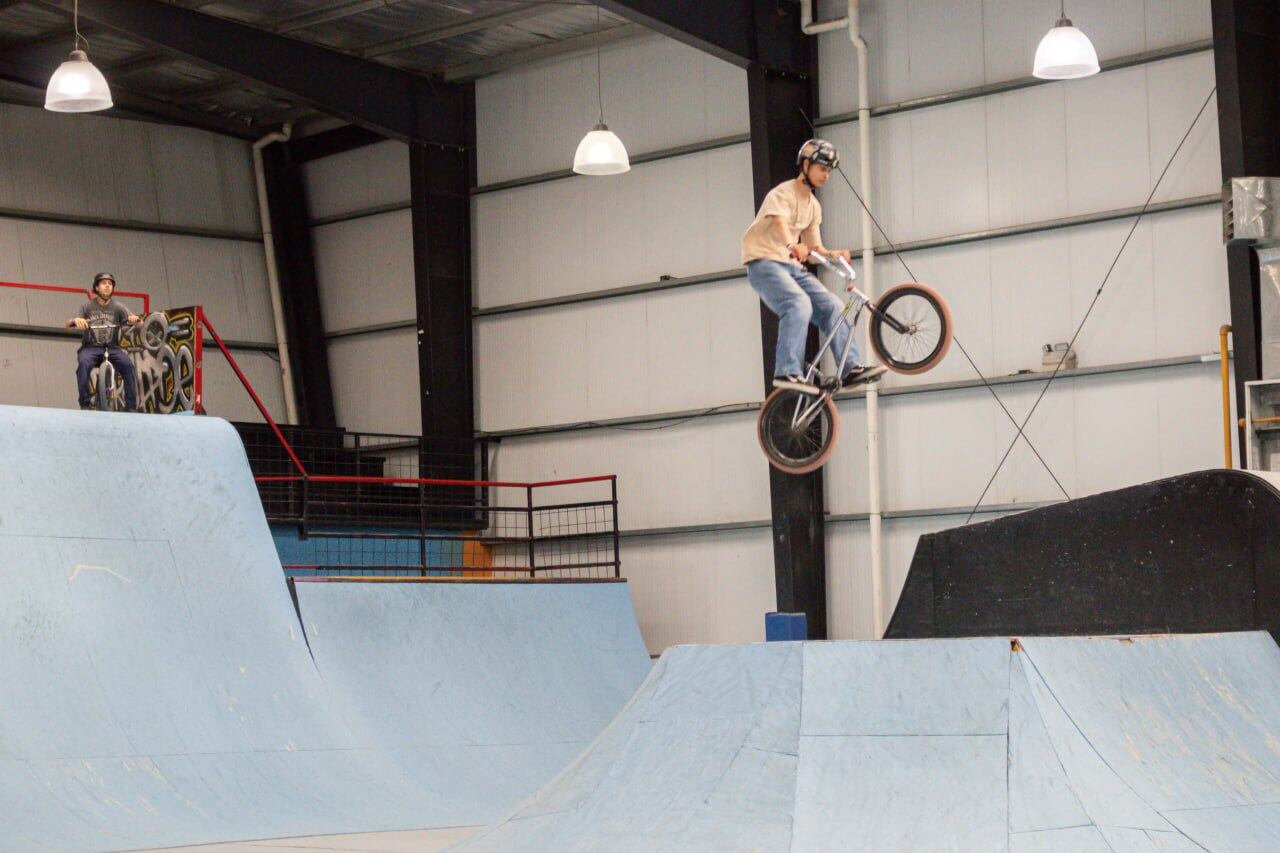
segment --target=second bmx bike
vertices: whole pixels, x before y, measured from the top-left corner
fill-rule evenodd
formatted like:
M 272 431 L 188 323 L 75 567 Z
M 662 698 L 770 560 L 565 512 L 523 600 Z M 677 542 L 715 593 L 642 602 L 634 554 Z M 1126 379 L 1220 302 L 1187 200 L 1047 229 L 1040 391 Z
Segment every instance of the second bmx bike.
M 848 321 L 852 328 L 863 309 L 869 313 L 868 341 L 882 363 L 888 369 L 901 374 L 917 374 L 929 370 L 944 358 L 952 341 L 952 319 L 946 302 L 932 289 L 920 283 L 905 283 L 890 288 L 875 303 L 854 285 L 856 273 L 847 260 L 840 256 L 831 261 L 813 252 L 809 259 L 837 273 L 846 283 L 847 300 L 833 327 L 825 332 L 818 351 L 808 366 L 802 382 L 806 389 L 777 388 L 764 401 L 757 420 L 757 434 L 762 449 L 773 466 L 789 474 L 805 474 L 819 468 L 833 452 L 839 432 L 839 417 L 832 397 L 840 387 L 839 379 L 825 380 L 817 369 L 822 356 L 832 346 L 839 325 Z M 855 335 L 850 334 L 844 350 L 835 360 L 839 366 L 844 364 Z

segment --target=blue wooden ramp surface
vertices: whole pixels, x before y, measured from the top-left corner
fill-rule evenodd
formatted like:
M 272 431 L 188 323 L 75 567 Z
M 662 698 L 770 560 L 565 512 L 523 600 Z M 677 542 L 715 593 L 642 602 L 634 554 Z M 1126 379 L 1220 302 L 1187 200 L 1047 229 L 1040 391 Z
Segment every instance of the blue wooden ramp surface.
M 211 418 L 173 418 L 0 407 L 0 581 L 0 849 L 111 850 L 262 838 L 462 825 L 496 820 L 578 752 L 625 702 L 650 668 L 623 584 L 557 587 L 308 586 L 298 596 L 313 636 L 310 651 L 289 595 L 239 437 L 227 423 Z
M 1079 638 L 985 639 L 809 643 L 673 648 L 664 655 L 630 704 L 577 761 L 502 822 L 456 848 L 469 851 L 792 850 L 935 851 L 1280 851 L 1280 651 L 1266 632 L 1134 638 Z

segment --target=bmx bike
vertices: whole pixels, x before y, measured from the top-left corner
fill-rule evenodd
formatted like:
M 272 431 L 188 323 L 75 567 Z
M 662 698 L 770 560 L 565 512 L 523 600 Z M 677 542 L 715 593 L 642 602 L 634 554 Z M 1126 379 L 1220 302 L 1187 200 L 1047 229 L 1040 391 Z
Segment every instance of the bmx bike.
M 102 411 L 124 411 L 127 405 L 123 379 L 109 360 L 107 347 L 117 342 L 117 331 L 121 328 L 119 324 L 98 322 L 89 324 L 88 329 L 91 342 L 95 345 L 104 347 L 103 356 L 90 375 L 90 394 L 96 408 Z M 155 312 L 132 325 L 137 328 L 141 344 L 149 351 L 158 351 L 163 345 L 166 335 L 176 328 L 169 325 L 163 313 Z
M 854 328 L 863 309 L 869 313 L 868 340 L 884 367 L 901 374 L 917 374 L 931 369 L 945 357 L 952 340 L 953 325 L 948 305 L 938 293 L 923 284 L 913 282 L 895 285 L 874 302 L 855 286 L 856 272 L 843 256 L 831 260 L 810 252 L 810 260 L 837 273 L 845 282 L 848 298 L 833 327 L 826 332 L 802 379 L 805 389 L 777 388 L 763 401 L 757 421 L 757 436 L 762 449 L 772 466 L 789 474 L 804 474 L 820 468 L 834 450 L 839 431 L 839 417 L 832 397 L 840 388 L 840 378 L 825 379 L 817 369 L 822 356 L 833 344 L 836 329 L 847 321 Z M 854 338 L 852 328 L 843 352 L 836 359 L 837 365 L 844 365 Z

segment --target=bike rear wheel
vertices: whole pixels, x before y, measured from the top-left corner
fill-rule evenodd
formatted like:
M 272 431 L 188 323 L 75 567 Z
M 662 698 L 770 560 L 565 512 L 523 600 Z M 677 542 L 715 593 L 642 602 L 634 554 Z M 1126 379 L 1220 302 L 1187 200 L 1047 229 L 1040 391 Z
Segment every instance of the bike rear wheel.
M 886 292 L 876 304 L 876 310 L 871 312 L 869 335 L 871 345 L 884 365 L 896 373 L 915 374 L 929 370 L 945 357 L 952 341 L 953 325 L 949 308 L 940 295 L 932 289 L 919 283 L 908 283 L 895 286 Z M 901 332 L 887 321 L 889 316 L 906 330 Z
M 835 405 L 830 397 L 826 397 L 805 423 L 797 423 L 797 416 L 811 407 L 817 400 L 812 395 L 789 389 L 776 389 L 764 400 L 757 422 L 757 433 L 760 446 L 772 465 L 782 471 L 792 474 L 804 474 L 817 469 L 827 460 L 833 451 L 839 434 L 839 420 Z

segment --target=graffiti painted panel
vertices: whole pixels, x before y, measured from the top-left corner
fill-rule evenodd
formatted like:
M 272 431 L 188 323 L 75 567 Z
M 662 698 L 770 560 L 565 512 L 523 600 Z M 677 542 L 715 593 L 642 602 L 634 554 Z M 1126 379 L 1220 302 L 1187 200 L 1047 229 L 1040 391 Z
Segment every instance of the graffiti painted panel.
M 140 324 L 122 331 L 121 344 L 133 362 L 137 374 L 139 408 L 148 413 L 168 414 L 194 411 L 196 376 L 196 338 L 197 332 L 196 307 L 187 307 L 152 313 L 145 316 Z M 112 377 L 108 408 L 121 409 L 124 401 L 123 380 L 105 363 L 94 371 L 92 385 L 95 396 L 101 373 L 106 370 Z

